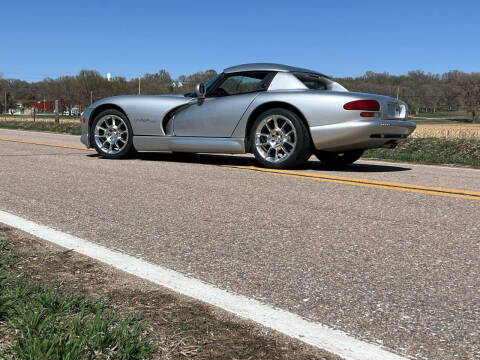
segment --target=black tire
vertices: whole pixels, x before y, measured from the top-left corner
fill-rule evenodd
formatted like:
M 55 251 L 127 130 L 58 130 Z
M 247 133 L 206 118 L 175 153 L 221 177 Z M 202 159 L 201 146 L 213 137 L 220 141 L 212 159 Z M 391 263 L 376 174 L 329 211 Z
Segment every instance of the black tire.
M 127 117 L 121 112 L 117 110 L 113 109 L 108 109 L 98 114 L 93 121 L 92 125 L 90 129 L 90 138 L 98 154 L 103 157 L 110 159 L 117 159 L 124 158 L 130 155 L 135 152 L 133 145 L 133 132 L 129 121 Z M 117 137 L 121 141 L 122 147 L 120 151 L 114 152 L 109 153 L 107 149 L 101 148 L 97 142 L 95 135 L 96 127 L 99 122 L 107 119 L 107 123 L 109 118 L 114 119 L 116 124 L 121 124 L 118 119 L 119 117 L 125 125 L 120 125 L 119 128 L 120 130 L 124 131 L 126 126 L 127 132 Z
M 269 168 L 281 169 L 298 167 L 305 163 L 311 155 L 311 142 L 309 130 L 299 116 L 294 112 L 284 108 L 272 108 L 259 115 L 252 125 L 249 136 L 251 150 L 258 162 L 263 166 Z M 295 146 L 289 149 L 293 149 L 283 160 L 275 161 L 270 161 L 265 157 L 265 153 L 262 155 L 257 147 L 256 138 L 256 133 L 257 129 L 263 121 L 270 118 L 275 115 L 283 117 L 289 120 L 295 129 L 294 135 L 296 136 L 295 142 Z
M 317 150 L 312 151 L 320 161 L 327 166 L 332 167 L 343 167 L 351 164 L 358 160 L 363 154 L 365 150 L 353 150 L 342 152 L 332 152 Z

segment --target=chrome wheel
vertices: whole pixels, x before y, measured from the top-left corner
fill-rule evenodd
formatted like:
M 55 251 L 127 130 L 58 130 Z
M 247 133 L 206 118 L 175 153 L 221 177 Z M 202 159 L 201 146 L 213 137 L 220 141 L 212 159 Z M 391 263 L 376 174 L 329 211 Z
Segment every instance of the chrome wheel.
M 260 122 L 255 132 L 255 145 L 258 152 L 266 161 L 275 163 L 284 161 L 294 152 L 297 140 L 296 130 L 291 120 L 284 116 L 280 115 L 270 115 Z
M 127 145 L 129 138 L 129 133 L 128 128 L 124 120 L 119 116 L 111 114 L 107 114 L 101 118 L 96 124 L 94 134 L 96 144 L 99 149 L 105 153 L 111 155 L 119 154 Z

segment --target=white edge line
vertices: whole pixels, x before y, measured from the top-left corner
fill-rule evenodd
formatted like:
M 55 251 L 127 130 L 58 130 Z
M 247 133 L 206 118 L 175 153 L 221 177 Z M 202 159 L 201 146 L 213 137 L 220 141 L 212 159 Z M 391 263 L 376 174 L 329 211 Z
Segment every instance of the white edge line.
M 75 251 L 136 276 L 160 285 L 187 296 L 221 308 L 242 318 L 250 320 L 308 344 L 328 351 L 342 357 L 346 360 L 403 360 L 408 359 L 388 351 L 377 345 L 358 340 L 339 330 L 332 329 L 324 325 L 307 320 L 297 315 L 262 303 L 256 300 L 240 295 L 236 295 L 204 282 L 181 274 L 175 271 L 148 262 L 120 252 L 115 251 L 94 243 L 36 223 L 0 210 L 0 222 L 50 242 Z

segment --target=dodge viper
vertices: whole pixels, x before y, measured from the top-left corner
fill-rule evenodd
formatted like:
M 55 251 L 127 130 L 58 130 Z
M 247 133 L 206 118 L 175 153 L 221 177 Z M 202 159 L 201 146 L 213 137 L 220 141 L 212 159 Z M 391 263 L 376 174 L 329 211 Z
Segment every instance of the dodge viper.
M 197 84 L 194 92 L 183 95 L 129 95 L 109 97 L 95 102 L 84 111 L 80 119 L 82 130 L 81 141 L 88 147 L 94 147 L 101 156 L 112 159 L 121 158 L 133 151 L 162 151 L 194 153 L 226 153 L 233 154 L 252 153 L 262 166 L 273 168 L 289 168 L 299 166 L 313 154 L 327 166 L 344 166 L 358 160 L 366 149 L 385 147 L 393 148 L 415 130 L 415 123 L 407 121 L 407 103 L 391 97 L 364 93 L 350 92 L 331 78 L 315 71 L 278 64 L 255 63 L 230 67 L 208 82 Z

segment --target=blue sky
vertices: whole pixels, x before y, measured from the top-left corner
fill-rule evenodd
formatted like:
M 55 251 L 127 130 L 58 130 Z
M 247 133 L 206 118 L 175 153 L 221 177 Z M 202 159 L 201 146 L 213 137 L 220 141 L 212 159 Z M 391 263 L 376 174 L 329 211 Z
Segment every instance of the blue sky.
M 368 71 L 402 74 L 415 69 L 436 73 L 457 69 L 469 72 L 480 71 L 480 0 L 446 1 L 442 0 L 354 1 L 341 0 L 329 1 L 248 1 L 192 1 L 188 0 L 172 1 L 101 1 L 25 1 L 7 1 L 1 6 L 0 23 L 0 72 L 6 78 L 19 78 L 31 81 L 68 74 L 75 74 L 82 69 L 94 69 L 105 75 L 133 77 L 164 68 L 174 77 L 212 68 L 219 71 L 228 66 L 250 62 L 275 62 L 310 68 L 335 76 L 356 76 Z

